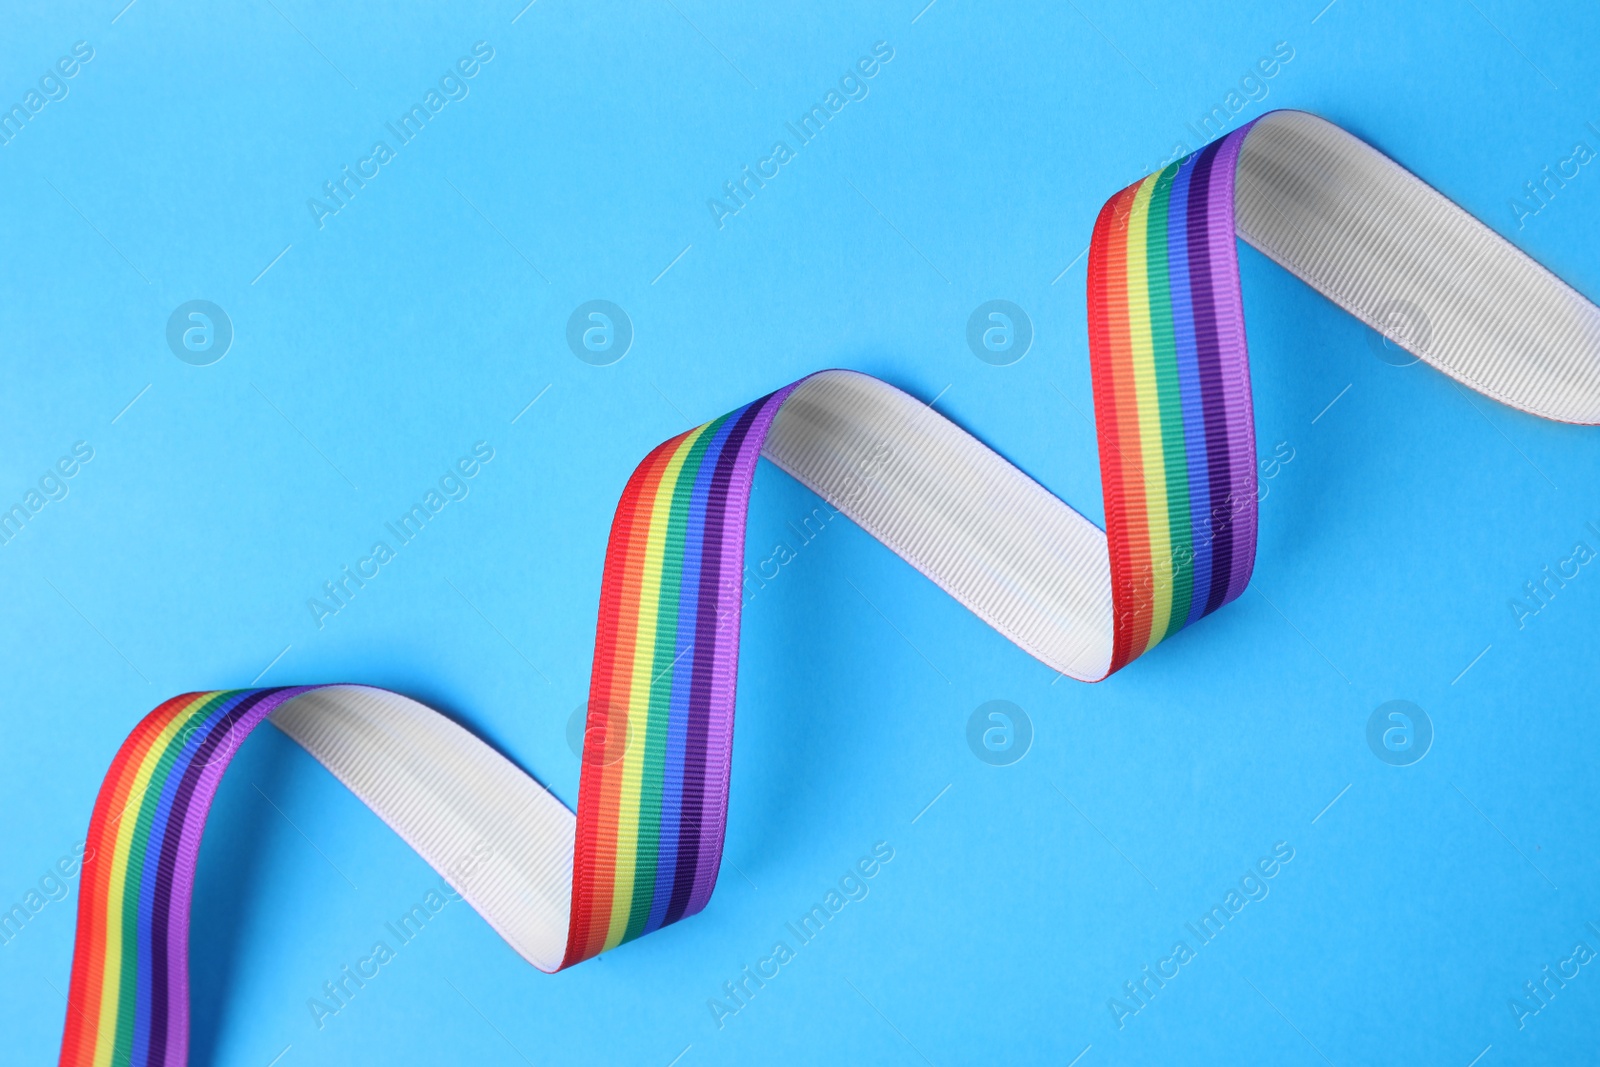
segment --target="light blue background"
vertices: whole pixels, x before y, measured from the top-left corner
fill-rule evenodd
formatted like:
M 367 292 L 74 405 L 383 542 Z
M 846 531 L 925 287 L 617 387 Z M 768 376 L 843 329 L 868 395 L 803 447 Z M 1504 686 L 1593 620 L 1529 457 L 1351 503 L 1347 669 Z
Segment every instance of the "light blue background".
M 1102 200 L 1158 163 L 1277 41 L 1295 52 L 1238 122 L 1277 106 L 1311 109 L 1380 146 L 1590 296 L 1600 295 L 1600 171 L 1589 165 L 1521 228 L 1509 201 L 1581 141 L 1600 150 L 1595 11 L 1577 2 L 1110 4 L 824 3 L 803 12 L 697 1 L 472 5 L 449 11 L 256 0 L 221 11 L 150 0 L 11 9 L 0 37 L 0 99 L 10 104 L 79 39 L 96 55 L 0 154 L 0 498 L 9 506 L 79 439 L 95 457 L 0 555 L 2 903 L 9 908 L 83 835 L 101 776 L 127 730 L 161 699 L 188 689 L 346 679 L 397 688 L 464 722 L 574 803 L 579 771 L 564 728 L 585 694 L 605 536 L 625 476 L 656 442 L 822 366 L 858 367 L 928 399 L 1092 518 L 1101 516 L 1079 257 Z M 193 946 L 195 1063 L 681 1063 L 1235 1063 L 1545 1063 L 1584 1057 L 1600 1029 L 1600 966 L 1588 966 L 1520 1030 L 1507 1001 L 1600 926 L 1595 704 L 1600 569 L 1586 568 L 1520 631 L 1507 602 L 1580 539 L 1600 549 L 1600 432 L 1542 422 L 1375 356 L 1365 328 L 1249 249 L 1241 252 L 1260 441 L 1294 449 L 1263 502 L 1256 590 L 1097 687 L 1057 680 L 844 519 L 802 550 L 747 606 L 727 860 L 705 913 L 555 978 L 532 970 L 466 906 L 452 905 L 319 1032 L 305 1003 L 439 879 L 306 754 L 269 729 L 246 745 L 221 790 L 201 860 Z M 59 1047 L 77 884 L 0 950 L 0 1028 L 10 1062 L 46 1062 Z M 497 450 L 472 487 L 321 630 L 305 604 L 478 440 Z M 706 1004 L 878 840 L 896 857 L 813 944 L 719 1031 Z M 719 231 L 705 205 L 880 40 L 895 50 L 869 89 Z M 480 39 L 495 59 L 321 230 L 305 204 Z M 1119 1030 L 1108 1004 L 1280 840 L 1296 854 L 1229 928 Z M 625 360 L 596 369 L 566 349 L 567 314 L 593 297 L 624 306 L 637 333 Z M 1037 339 L 1014 367 L 987 366 L 964 343 L 967 314 L 994 297 L 1026 308 Z M 1438 736 L 1420 764 L 1392 768 L 1366 746 L 1368 714 L 1396 697 L 1426 708 Z M 967 716 L 991 698 L 1025 707 L 1037 734 L 1023 761 L 995 769 L 967 749 Z M 223 306 L 237 335 L 220 363 L 194 368 L 166 348 L 167 316 L 191 298 Z M 817 500 L 766 464 L 757 475 L 748 557 L 758 563 Z

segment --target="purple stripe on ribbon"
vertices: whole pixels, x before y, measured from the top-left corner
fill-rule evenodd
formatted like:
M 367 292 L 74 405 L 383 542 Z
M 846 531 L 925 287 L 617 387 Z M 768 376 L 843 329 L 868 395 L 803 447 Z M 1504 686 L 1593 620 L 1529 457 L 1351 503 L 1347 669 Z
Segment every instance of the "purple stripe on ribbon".
M 168 939 L 171 875 L 183 811 L 180 795 L 193 760 L 208 738 L 245 697 L 243 693 L 209 698 L 210 708 L 202 713 L 191 713 L 181 731 L 182 745 L 167 766 L 142 853 L 140 881 L 134 901 L 137 911 L 135 934 L 136 951 L 135 1016 L 131 1061 L 135 1064 L 160 1061 L 169 1023 L 167 1015 L 167 976 L 170 968 Z M 137 820 L 140 814 L 130 809 L 124 813 Z
M 1241 288 L 1238 269 L 1234 203 L 1236 173 L 1239 151 L 1255 122 L 1250 123 L 1219 141 L 1214 170 L 1215 174 L 1209 221 L 1212 230 L 1214 299 L 1217 309 L 1219 354 L 1228 430 L 1231 489 L 1245 506 L 1239 507 L 1227 562 L 1230 566 L 1227 588 L 1220 603 L 1228 603 L 1243 593 L 1253 568 L 1257 534 L 1257 480 L 1253 412 Z
M 708 491 L 695 633 L 710 638 L 697 640 L 692 656 L 691 707 L 705 710 L 690 714 L 687 725 L 677 857 L 672 874 L 672 888 L 662 925 L 672 923 L 691 913 L 690 906 L 708 842 L 706 807 L 726 803 L 726 760 L 709 759 L 708 742 L 717 724 L 711 720 L 725 716 L 731 725 L 731 693 L 724 693 L 718 683 L 718 666 L 724 653 L 724 625 L 731 631 L 733 658 L 737 658 L 738 599 L 726 621 L 719 611 L 719 592 L 723 568 L 742 569 L 743 526 L 731 530 L 726 514 L 740 504 L 735 493 L 730 499 L 730 486 L 739 450 L 759 416 L 760 400 L 744 407 L 728 420 L 733 427 L 714 463 Z
M 693 688 L 694 660 L 682 669 L 675 665 L 672 669 L 672 689 L 663 776 L 658 849 L 654 862 L 655 876 L 651 906 L 642 933 L 651 932 L 664 924 L 675 880 L 664 875 L 676 871 L 679 853 L 686 745 Z M 701 633 L 701 576 L 704 569 L 704 548 L 711 484 L 717 464 L 738 421 L 738 411 L 724 420 L 700 457 L 691 496 L 679 590 L 676 663 L 702 640 L 715 641 L 715 633 Z
M 1191 299 L 1203 415 L 1208 493 L 1211 503 L 1203 524 L 1210 555 L 1210 582 L 1207 590 L 1195 589 L 1194 597 L 1204 604 L 1202 615 L 1217 609 L 1225 596 L 1233 536 L 1231 513 L 1233 502 L 1230 469 L 1227 462 L 1229 430 L 1226 424 L 1213 279 L 1213 233 L 1209 221 L 1214 209 L 1214 169 L 1220 141 L 1199 152 L 1195 160 L 1186 223 Z M 1230 228 L 1228 241 L 1234 240 Z
M 188 951 L 193 883 L 204 824 L 222 776 L 238 747 L 237 743 L 221 754 L 202 762 L 182 812 L 182 829 L 178 835 L 171 876 L 170 905 L 167 911 L 170 934 L 167 970 L 170 994 L 165 1015 L 168 1021 L 164 1061 L 152 1059 L 152 1067 L 186 1067 L 190 1032 L 189 1013 Z M 244 691 L 246 697 L 260 695 L 260 699 L 231 723 L 229 732 L 241 742 L 277 707 L 291 699 L 327 685 Z
M 720 866 L 726 820 L 739 649 L 738 615 L 742 606 L 742 578 L 744 545 L 750 490 L 762 445 L 778 411 L 800 382 L 779 389 L 755 404 L 748 431 L 738 443 L 729 473 L 721 565 L 713 590 L 715 598 L 714 617 L 732 619 L 735 624 L 718 633 L 718 651 L 711 663 L 706 765 L 715 771 L 709 783 L 715 789 L 714 802 L 706 803 L 703 811 L 702 842 L 692 888 L 682 914 L 696 914 L 710 899 Z

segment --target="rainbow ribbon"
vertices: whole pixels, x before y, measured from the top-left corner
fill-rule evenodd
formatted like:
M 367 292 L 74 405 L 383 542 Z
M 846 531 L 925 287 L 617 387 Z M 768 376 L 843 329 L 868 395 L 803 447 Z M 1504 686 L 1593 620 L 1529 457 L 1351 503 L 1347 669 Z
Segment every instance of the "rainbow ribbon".
M 580 787 L 570 928 L 564 967 L 701 910 L 709 900 L 719 869 L 726 811 L 737 668 L 745 519 L 755 465 L 773 417 L 795 387 L 790 386 L 664 443 L 643 461 L 629 480 L 615 515 L 605 563 Z M 586 741 L 604 737 L 604 744 L 592 752 Z
M 755 463 L 763 454 L 807 484 L 1029 653 L 1073 678 L 1099 680 L 1242 593 L 1251 575 L 1256 541 L 1255 443 L 1235 239 L 1241 236 L 1353 314 L 1469 387 L 1549 419 L 1600 423 L 1600 310 L 1386 157 L 1330 124 L 1303 113 L 1275 112 L 1120 192 L 1099 213 L 1089 252 L 1089 348 L 1107 521 L 1103 533 L 964 431 L 891 386 L 848 371 L 823 371 L 659 445 L 632 473 L 618 505 L 606 554 L 576 815 L 494 751 L 445 718 L 395 693 L 346 685 L 189 693 L 150 712 L 123 744 L 101 788 L 89 829 L 62 1065 L 183 1065 L 188 1041 L 188 916 L 202 827 L 222 774 L 240 742 L 269 716 L 396 829 L 528 960 L 553 972 L 704 909 L 719 873 L 729 786 L 746 517 Z
M 194 870 L 206 815 L 225 766 L 242 739 L 276 706 L 304 689 L 195 692 L 168 700 L 143 719 L 119 750 L 98 796 L 86 842 L 75 954 L 61 1064 L 183 1064 L 186 1060 L 188 1028 L 188 920 Z
M 1092 373 L 1115 607 L 1115 646 L 1110 670 L 1115 671 L 1177 631 L 1241 595 L 1253 569 L 1256 525 L 1256 464 L 1248 361 L 1239 291 L 1233 210 L 1235 161 L 1247 127 L 1123 190 L 1104 205 L 1095 227 L 1089 251 L 1088 308 Z

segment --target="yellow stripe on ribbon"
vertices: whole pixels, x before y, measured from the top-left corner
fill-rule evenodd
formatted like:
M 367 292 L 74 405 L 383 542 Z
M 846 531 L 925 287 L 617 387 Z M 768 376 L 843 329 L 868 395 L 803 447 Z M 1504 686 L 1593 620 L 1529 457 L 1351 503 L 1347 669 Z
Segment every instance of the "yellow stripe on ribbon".
M 1167 631 L 1172 608 L 1171 545 L 1163 439 L 1150 312 L 1146 249 L 1150 202 L 1159 175 L 1151 175 L 1142 181 L 1134 198 L 1127 225 L 1127 302 L 1133 377 L 1135 386 L 1150 556 L 1150 630 L 1144 652 L 1155 645 Z
M 640 601 L 627 706 L 627 726 L 617 828 L 615 868 L 609 924 L 603 951 L 616 947 L 622 941 L 630 920 L 636 874 L 641 790 L 652 685 L 665 548 L 676 482 L 687 457 L 710 424 L 701 426 L 685 436 L 663 470 L 652 501 L 649 530 L 640 582 Z

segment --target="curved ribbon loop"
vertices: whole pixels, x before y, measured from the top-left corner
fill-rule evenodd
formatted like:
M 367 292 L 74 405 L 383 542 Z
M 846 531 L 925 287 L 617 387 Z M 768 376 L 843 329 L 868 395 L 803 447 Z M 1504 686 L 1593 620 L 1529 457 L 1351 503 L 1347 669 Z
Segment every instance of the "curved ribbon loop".
M 1256 524 L 1255 456 L 1246 343 L 1234 240 L 1236 234 L 1423 360 L 1478 391 L 1547 419 L 1600 423 L 1600 310 L 1421 181 L 1348 133 L 1303 112 L 1275 112 L 1120 192 L 1100 212 L 1089 252 L 1090 348 L 1107 529 L 1103 532 L 965 431 L 894 387 L 850 371 L 822 371 L 662 444 L 637 467 L 619 502 L 606 554 L 577 815 L 509 761 L 456 724 L 402 695 L 351 685 L 190 693 L 162 703 L 137 726 L 116 756 L 95 805 L 85 858 L 62 1065 L 183 1065 L 188 1045 L 187 923 L 201 832 L 220 777 L 241 740 L 269 716 L 402 836 L 525 958 L 547 972 L 570 965 L 703 909 L 717 879 L 725 826 L 736 684 L 746 508 L 756 462 L 763 454 L 854 520 L 1025 651 L 1072 678 L 1097 681 L 1243 592 L 1253 565 Z

